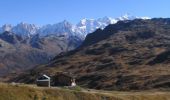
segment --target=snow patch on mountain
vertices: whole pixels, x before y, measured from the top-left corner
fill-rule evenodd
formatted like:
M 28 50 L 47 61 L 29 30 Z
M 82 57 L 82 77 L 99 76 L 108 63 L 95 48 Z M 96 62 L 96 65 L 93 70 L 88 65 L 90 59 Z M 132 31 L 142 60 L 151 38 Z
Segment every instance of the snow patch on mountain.
M 3 25 L 0 29 L 0 32 L 11 31 L 12 27 L 12 25 L 8 24 Z
M 46 25 L 42 27 L 38 30 L 38 34 L 39 32 L 41 36 L 54 35 L 58 35 L 58 36 L 62 35 L 66 36 L 67 35 L 73 35 L 73 25 L 67 21 L 65 19 L 64 21 L 56 24 L 51 25 L 51 24 Z
M 87 34 L 90 33 L 94 32 L 95 30 L 99 28 L 104 29 L 107 25 L 112 24 L 114 24 L 118 22 L 118 21 L 129 20 L 138 19 L 142 19 L 146 20 L 147 19 L 151 19 L 148 17 L 143 17 L 131 16 L 127 14 L 126 14 L 122 16 L 117 18 L 105 17 L 97 19 L 89 19 L 85 18 L 81 20 L 78 24 L 74 25 L 69 22 L 65 20 L 56 24 L 50 25 L 52 24 L 45 25 L 41 27 L 37 26 L 33 24 L 23 23 L 23 22 L 15 26 L 9 25 L 11 24 L 6 24 L 1 27 L 0 26 L 0 31 L 1 33 L 7 31 L 12 32 L 19 35 L 23 37 L 30 37 L 37 34 L 42 37 L 51 35 L 56 36 L 65 36 L 69 37 L 72 36 L 76 36 L 81 38 L 84 39 Z
M 28 24 L 23 22 L 19 24 L 17 24 L 17 25 L 13 27 L 11 31 L 23 37 L 26 37 L 24 36 L 29 37 L 33 35 L 37 34 L 37 32 L 39 29 L 39 27 L 33 24 Z

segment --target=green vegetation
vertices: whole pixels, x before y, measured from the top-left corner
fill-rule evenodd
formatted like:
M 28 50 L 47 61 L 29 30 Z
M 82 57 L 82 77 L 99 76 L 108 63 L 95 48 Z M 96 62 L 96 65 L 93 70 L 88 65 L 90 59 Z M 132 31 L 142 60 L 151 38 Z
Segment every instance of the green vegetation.
M 74 89 L 76 91 L 81 91 L 83 89 L 79 86 L 75 86 Z
M 105 91 L 89 90 L 83 89 L 80 87 L 78 87 L 78 86 L 73 89 L 59 88 L 52 88 L 38 87 L 31 85 L 12 85 L 8 84 L 0 83 L 0 100 L 170 100 L 170 92 L 152 92 L 154 91 L 148 92 L 127 92 Z

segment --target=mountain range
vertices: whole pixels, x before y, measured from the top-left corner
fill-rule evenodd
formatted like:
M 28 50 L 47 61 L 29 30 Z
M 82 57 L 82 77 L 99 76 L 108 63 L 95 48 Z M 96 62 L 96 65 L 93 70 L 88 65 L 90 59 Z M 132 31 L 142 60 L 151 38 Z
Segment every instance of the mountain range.
M 146 20 L 141 19 L 127 20 L 117 22 L 116 24 L 112 24 L 103 29 L 98 29 L 94 32 L 87 35 L 83 43 L 75 50 L 60 54 L 44 65 L 39 66 L 18 76 L 17 78 L 13 78 L 12 81 L 28 83 L 34 83 L 37 76 L 38 76 L 44 73 L 52 77 L 58 72 L 69 72 L 75 75 L 77 84 L 83 87 L 98 89 L 115 90 L 134 90 L 157 89 L 169 89 L 170 87 L 170 33 L 170 18 L 154 18 Z
M 22 22 L 18 24 L 15 26 L 13 26 L 9 24 L 2 25 L 2 27 L 0 27 L 0 33 L 2 33 L 6 31 L 14 33 L 23 37 L 31 37 L 31 36 L 39 34 L 39 36 L 43 36 L 42 37 L 50 35 L 54 35 L 61 36 L 59 35 L 73 36 L 77 36 L 83 39 L 84 39 L 87 34 L 90 33 L 94 32 L 95 30 L 99 28 L 104 29 L 107 25 L 112 24 L 114 24 L 118 22 L 118 21 L 125 20 L 142 19 L 151 19 L 148 17 L 142 17 L 128 16 L 127 14 L 125 15 L 117 18 L 105 17 L 97 19 L 87 19 L 85 18 L 80 21 L 80 22 L 75 25 L 65 20 L 61 22 L 54 24 L 49 24 L 42 26 L 41 27 L 34 24 L 30 24 Z
M 15 25 L 17 26 L 7 25 L 8 24 L 4 25 L 0 28 L 0 59 L 0 75 L 4 75 L 8 73 L 18 73 L 18 72 L 32 68 L 40 64 L 44 64 L 48 62 L 54 57 L 62 52 L 67 52 L 76 48 L 82 43 L 88 33 L 92 33 L 93 32 L 97 29 L 99 28 L 104 29 L 107 25 L 116 23 L 119 21 L 125 20 L 142 19 L 149 19 L 146 17 L 140 17 L 142 18 L 137 17 L 129 16 L 126 15 L 118 18 L 110 18 L 108 17 L 100 18 L 96 20 L 92 19 L 85 19 L 81 20 L 78 24 L 74 25 L 67 21 L 66 20 L 62 22 L 56 24 L 50 25 L 51 24 L 40 27 L 33 24 L 22 23 Z

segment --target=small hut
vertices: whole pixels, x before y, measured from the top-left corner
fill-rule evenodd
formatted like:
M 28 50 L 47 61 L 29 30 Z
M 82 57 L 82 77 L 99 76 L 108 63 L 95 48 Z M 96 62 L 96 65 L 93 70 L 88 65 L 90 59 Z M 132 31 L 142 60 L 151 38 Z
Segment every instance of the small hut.
M 59 72 L 61 73 L 57 73 L 53 78 L 53 85 L 56 86 L 76 86 L 75 80 L 75 76 L 73 76 L 73 74 L 65 72 Z
M 38 80 L 36 82 L 38 87 L 39 86 L 50 87 L 50 77 L 44 74 L 45 75 L 42 75 L 36 79 Z

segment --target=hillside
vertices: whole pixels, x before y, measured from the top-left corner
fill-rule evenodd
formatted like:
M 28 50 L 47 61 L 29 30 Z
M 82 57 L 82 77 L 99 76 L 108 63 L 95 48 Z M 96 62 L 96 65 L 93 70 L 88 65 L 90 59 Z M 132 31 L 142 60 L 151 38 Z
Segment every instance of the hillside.
M 116 21 L 122 20 L 143 19 L 149 19 L 145 17 L 137 17 L 125 15 L 118 18 L 113 18 L 107 17 L 96 19 L 82 19 L 79 23 L 75 24 L 75 25 L 65 20 L 61 22 L 53 24 L 49 24 L 41 26 L 41 27 L 34 24 L 31 24 L 22 22 L 16 25 L 6 24 L 2 25 L 2 28 L 0 25 L 0 77 L 2 76 L 6 76 L 6 74 L 11 73 L 19 73 L 28 69 L 33 68 L 38 65 L 47 63 L 48 62 L 57 55 L 62 52 L 66 52 L 74 49 L 78 47 L 82 42 L 88 33 L 94 32 L 96 29 L 100 28 L 104 28 L 109 24 L 114 24 L 118 22 Z
M 8 32 L 7 31 L 5 32 L 0 34 L 0 76 L 7 75 L 5 74 L 12 73 L 19 73 L 24 70 L 27 70 L 36 66 L 40 64 L 44 64 L 50 61 L 56 55 L 62 52 L 65 52 L 73 49 L 77 47 L 83 41 L 79 38 L 75 37 L 68 37 L 70 38 L 63 36 L 51 36 L 41 37 L 38 35 L 33 36 L 28 38 L 24 38 L 19 35 L 15 34 L 16 33 Z
M 104 30 L 99 29 L 93 33 L 89 34 L 86 38 L 82 45 L 77 49 L 72 51 L 65 54 L 61 54 L 56 57 L 49 63 L 45 65 L 40 66 L 13 79 L 12 81 L 31 83 L 35 81 L 36 77 L 41 73 L 45 73 L 53 76 L 56 72 L 61 71 L 65 71 L 73 73 L 77 76 L 77 83 L 82 86 L 90 88 L 112 90 L 138 90 L 158 88 L 170 88 L 170 79 L 169 81 L 170 73 L 170 19 L 162 18 L 157 18 L 148 20 L 137 19 L 130 21 L 120 21 L 116 24 L 111 25 L 107 26 Z
M 25 84 L 20 85 L 16 85 L 0 83 L 0 90 L 1 97 L 0 95 L 0 100 L 170 100 L 170 94 L 168 91 L 160 92 L 151 91 L 137 92 L 121 92 L 111 91 L 113 92 L 105 91 L 101 91 L 91 90 L 87 92 L 88 91 L 82 91 L 70 90 L 62 88 L 43 88 L 30 85 L 23 85 Z

